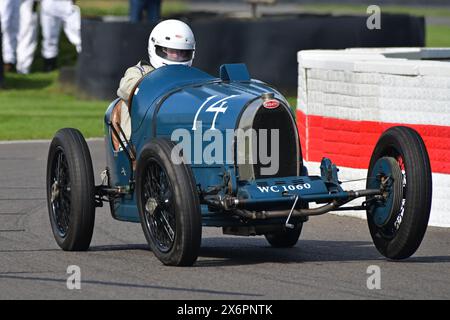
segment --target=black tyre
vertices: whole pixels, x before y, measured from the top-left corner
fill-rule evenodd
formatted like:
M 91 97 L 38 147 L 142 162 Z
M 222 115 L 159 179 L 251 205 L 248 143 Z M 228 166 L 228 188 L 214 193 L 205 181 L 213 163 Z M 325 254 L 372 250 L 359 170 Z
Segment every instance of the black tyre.
M 266 234 L 265 237 L 266 239 L 272 247 L 281 248 L 287 248 L 295 246 L 300 236 L 302 229 L 303 223 L 298 223 L 294 229 L 287 229 L 274 233 Z
M 159 260 L 166 265 L 177 266 L 189 266 L 195 263 L 200 249 L 202 228 L 200 204 L 192 172 L 190 166 L 183 164 L 174 164 L 171 159 L 171 152 L 175 144 L 169 140 L 156 138 L 144 146 L 137 163 L 136 184 L 136 191 L 139 213 L 144 234 L 152 250 Z
M 379 187 L 382 174 L 381 163 L 391 168 L 391 184 L 387 201 L 377 201 L 372 197 L 367 198 L 369 205 L 367 212 L 367 218 L 370 231 L 374 244 L 380 253 L 389 259 L 404 259 L 410 257 L 418 248 L 424 236 L 428 223 L 431 208 L 432 190 L 432 180 L 430 162 L 424 142 L 418 133 L 411 128 L 398 126 L 391 128 L 384 132 L 377 143 L 371 158 L 368 173 L 367 188 Z M 380 212 L 387 215 L 380 219 Z M 400 178 L 395 178 L 398 174 Z
M 95 203 L 94 199 L 95 187 L 91 156 L 85 140 L 81 133 L 77 129 L 66 128 L 58 131 L 52 141 L 49 150 L 47 166 L 47 201 L 51 226 L 56 242 L 65 251 L 83 251 L 88 249 L 92 238 L 95 216 Z

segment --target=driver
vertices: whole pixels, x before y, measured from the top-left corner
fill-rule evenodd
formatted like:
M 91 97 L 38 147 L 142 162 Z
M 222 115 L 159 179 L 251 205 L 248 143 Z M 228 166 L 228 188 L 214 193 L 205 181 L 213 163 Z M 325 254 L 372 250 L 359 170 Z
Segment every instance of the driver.
M 131 95 L 143 77 L 154 70 L 162 66 L 175 64 L 191 66 L 194 58 L 195 46 L 195 40 L 193 32 L 188 25 L 181 21 L 177 20 L 165 20 L 156 25 L 149 36 L 148 52 L 150 62 L 141 61 L 135 66 L 128 68 L 120 82 L 117 94 L 121 101 L 116 106 L 112 115 L 112 120 L 113 124 L 120 123 L 121 127 L 125 134 L 126 139 L 129 140 L 131 135 L 131 120 L 129 112 L 129 101 Z M 119 149 L 119 141 L 113 136 L 113 143 L 116 151 Z

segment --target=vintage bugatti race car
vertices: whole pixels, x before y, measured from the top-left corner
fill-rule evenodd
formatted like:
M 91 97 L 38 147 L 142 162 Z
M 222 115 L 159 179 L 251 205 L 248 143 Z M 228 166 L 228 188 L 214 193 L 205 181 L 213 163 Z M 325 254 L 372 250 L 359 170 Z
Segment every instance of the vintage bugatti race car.
M 202 226 L 222 227 L 225 234 L 244 235 L 263 235 L 273 247 L 294 247 L 308 217 L 338 210 L 365 210 L 371 235 L 378 252 L 390 259 L 403 259 L 412 255 L 420 245 L 426 230 L 430 213 L 432 189 L 430 163 L 424 143 L 417 132 L 407 127 L 393 127 L 384 132 L 376 144 L 369 165 L 365 190 L 344 190 L 338 178 L 338 169 L 329 159 L 323 158 L 320 167 L 321 176 L 309 176 L 303 160 L 295 118 L 285 98 L 276 90 L 263 82 L 251 79 L 244 64 L 230 64 L 221 67 L 219 78 L 187 66 L 166 66 L 151 72 L 136 87 L 128 104 L 131 117 L 131 135 L 128 140 L 116 116 L 120 101 L 113 101 L 105 113 L 105 139 L 107 166 L 99 185 L 95 185 L 91 156 L 82 134 L 76 129 L 65 128 L 57 132 L 50 146 L 47 169 L 48 210 L 55 240 L 62 249 L 70 251 L 88 250 L 92 236 L 96 208 L 109 201 L 112 217 L 120 221 L 140 222 L 147 240 L 154 254 L 166 265 L 192 265 L 197 259 L 201 242 Z M 351 207 L 348 202 L 361 197 L 365 201 Z

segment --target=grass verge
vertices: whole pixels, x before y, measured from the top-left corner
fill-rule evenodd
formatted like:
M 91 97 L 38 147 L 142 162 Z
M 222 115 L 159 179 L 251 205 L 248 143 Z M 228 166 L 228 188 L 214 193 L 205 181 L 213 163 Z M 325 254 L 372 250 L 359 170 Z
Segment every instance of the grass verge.
M 107 101 L 88 101 L 78 100 L 74 96 L 61 92 L 57 84 L 58 73 L 54 72 L 49 74 L 37 73 L 26 76 L 14 74 L 6 74 L 6 89 L 0 90 L 0 140 L 45 139 L 51 139 L 58 129 L 65 127 L 71 127 L 78 128 L 86 138 L 102 136 L 103 116 L 108 105 Z
M 450 26 L 434 25 L 430 25 L 426 27 L 426 43 L 428 47 L 450 47 Z

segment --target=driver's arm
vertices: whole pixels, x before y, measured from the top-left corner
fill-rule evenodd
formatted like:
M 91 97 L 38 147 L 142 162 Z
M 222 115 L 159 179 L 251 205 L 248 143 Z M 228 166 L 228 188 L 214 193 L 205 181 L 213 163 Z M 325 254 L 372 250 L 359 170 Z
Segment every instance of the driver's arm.
M 137 85 L 142 78 L 147 74 L 154 70 L 154 69 L 148 62 L 144 61 L 140 61 L 138 64 L 130 68 L 128 68 L 124 76 L 120 82 L 119 88 L 117 92 L 118 97 L 125 101 L 129 101 L 130 96 Z
M 121 80 L 120 79 L 120 84 L 118 89 L 117 92 L 118 97 L 124 100 L 124 101 L 128 101 L 131 93 L 134 88 L 138 82 L 145 74 L 146 73 L 143 74 L 141 70 L 135 66 L 134 67 L 128 68 L 125 74 Z

